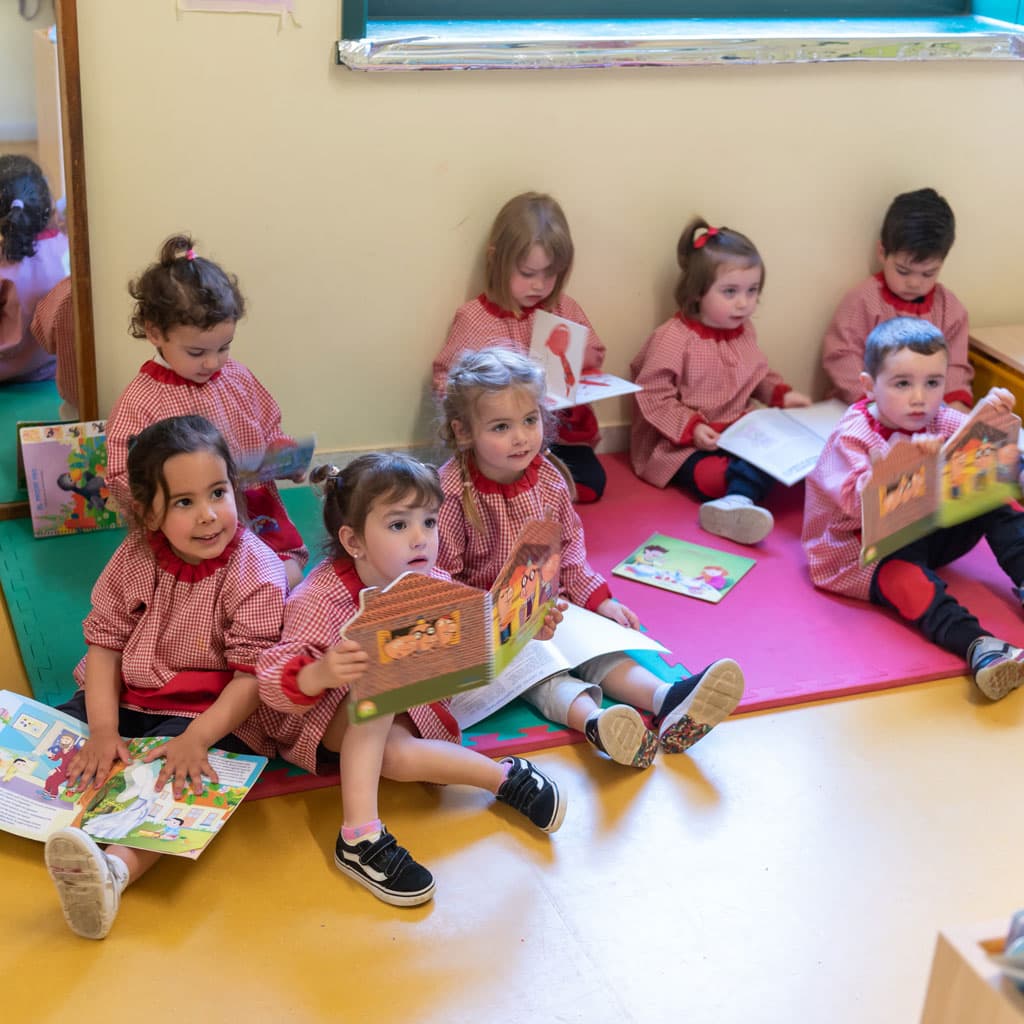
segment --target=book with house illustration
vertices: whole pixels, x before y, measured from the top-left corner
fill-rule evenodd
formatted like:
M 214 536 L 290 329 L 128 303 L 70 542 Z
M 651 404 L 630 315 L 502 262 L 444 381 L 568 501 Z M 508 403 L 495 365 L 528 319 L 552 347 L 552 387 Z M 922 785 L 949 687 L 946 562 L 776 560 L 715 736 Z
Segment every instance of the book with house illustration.
M 359 643 L 370 656 L 368 671 L 353 685 L 349 711 L 352 722 L 364 721 L 489 684 L 541 628 L 556 595 L 561 545 L 561 527 L 553 520 L 531 520 L 524 525 L 503 568 L 489 592 L 416 573 L 405 573 L 385 588 L 366 588 L 360 593 L 361 610 L 342 628 L 342 635 Z
M 253 487 L 261 483 L 283 479 L 289 479 L 307 472 L 315 451 L 316 436 L 296 439 L 294 445 L 283 445 L 264 452 L 244 453 L 236 459 L 239 486 L 243 489 Z
M 639 386 L 627 380 L 602 372 L 582 372 L 589 327 L 538 308 L 534 314 L 530 351 L 531 356 L 544 366 L 547 383 L 547 399 L 553 409 L 563 409 L 641 390 Z
M 814 467 L 831 433 L 848 407 L 841 402 L 833 399 L 801 408 L 759 408 L 744 415 L 719 435 L 718 447 L 758 467 L 789 487 L 805 478 Z
M 88 725 L 29 697 L 0 690 L 0 830 L 41 842 L 59 828 L 76 825 L 102 844 L 111 843 L 194 859 L 202 853 L 254 784 L 268 761 L 265 757 L 210 750 L 209 761 L 219 781 L 206 780 L 202 792 L 188 790 L 176 800 L 169 784 L 155 790 L 161 759 L 146 763 L 139 759 L 166 740 L 154 737 L 129 740 L 129 749 L 135 760 L 126 765 L 117 761 L 104 781 L 81 791 L 70 791 L 67 780 L 70 763 L 89 735 Z
M 981 401 L 954 434 L 940 448 L 937 441 L 925 445 L 907 440 L 897 441 L 884 456 L 876 462 L 861 493 L 862 515 L 862 538 L 861 565 L 867 565 L 940 528 L 967 521 L 1020 496 L 1019 469 L 1020 418 Z
M 106 461 L 105 420 L 24 426 L 18 430 L 33 530 L 35 537 L 48 537 L 116 527 L 124 524 L 106 486 Z
M 726 552 L 655 533 L 612 569 L 613 575 L 712 603 L 719 603 L 739 581 L 756 563 L 755 559 Z

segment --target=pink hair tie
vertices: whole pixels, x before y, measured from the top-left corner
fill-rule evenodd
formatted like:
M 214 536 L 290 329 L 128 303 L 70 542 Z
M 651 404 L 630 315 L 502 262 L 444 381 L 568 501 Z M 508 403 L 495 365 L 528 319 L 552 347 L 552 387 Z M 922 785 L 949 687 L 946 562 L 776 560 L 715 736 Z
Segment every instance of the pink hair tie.
M 692 241 L 692 247 L 695 249 L 703 248 L 706 244 L 708 239 L 715 236 L 719 233 L 719 229 L 715 227 L 700 227 L 694 230 Z
M 196 255 L 194 248 L 189 248 L 185 254 L 185 258 L 190 262 L 194 260 Z

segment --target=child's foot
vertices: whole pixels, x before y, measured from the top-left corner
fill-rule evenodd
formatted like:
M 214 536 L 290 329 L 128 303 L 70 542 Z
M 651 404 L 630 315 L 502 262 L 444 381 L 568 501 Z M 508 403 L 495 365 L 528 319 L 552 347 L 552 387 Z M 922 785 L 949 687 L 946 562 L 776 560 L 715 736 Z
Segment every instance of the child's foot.
M 495 798 L 522 813 L 536 826 L 547 833 L 558 831 L 565 816 L 566 802 L 555 783 L 528 760 L 517 757 L 505 757 L 500 763 L 509 765 L 509 771 Z
M 992 700 L 1002 699 L 1010 692 L 1024 684 L 1024 651 L 994 637 L 986 636 L 975 640 L 968 652 L 968 659 L 976 684 L 985 696 Z
M 762 540 L 771 533 L 774 523 L 772 515 L 768 510 L 754 504 L 750 498 L 739 495 L 727 495 L 719 499 L 702 503 L 699 512 L 699 524 L 705 531 L 742 544 L 754 544 Z
M 698 675 L 695 687 L 693 678 L 682 679 L 670 689 L 654 721 L 658 729 L 661 746 L 669 753 L 683 752 L 707 735 L 715 726 L 729 717 L 743 695 L 744 681 L 742 670 L 734 660 L 726 658 L 714 662 Z
M 104 853 L 90 837 L 80 829 L 68 827 L 57 831 L 48 838 L 45 845 L 45 863 L 57 890 L 66 922 L 75 934 L 89 939 L 103 939 L 108 933 L 118 912 L 121 893 L 127 881 L 127 866 L 113 857 Z
M 435 884 L 431 872 L 415 861 L 406 849 L 398 845 L 397 840 L 384 828 L 376 840 L 364 839 L 353 844 L 346 843 L 340 833 L 336 843 L 335 862 L 338 869 L 365 887 L 380 900 L 393 906 L 416 906 L 428 901 L 434 896 Z
M 618 763 L 639 768 L 647 768 L 652 764 L 658 747 L 658 737 L 648 729 L 642 717 L 636 709 L 627 705 L 614 705 L 594 713 L 585 724 L 585 736 L 592 746 Z

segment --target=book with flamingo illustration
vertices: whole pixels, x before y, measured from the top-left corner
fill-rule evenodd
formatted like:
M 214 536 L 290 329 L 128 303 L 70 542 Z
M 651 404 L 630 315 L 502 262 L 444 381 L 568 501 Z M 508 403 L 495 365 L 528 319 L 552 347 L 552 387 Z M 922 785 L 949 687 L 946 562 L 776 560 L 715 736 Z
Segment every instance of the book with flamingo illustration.
M 202 853 L 253 786 L 268 761 L 265 757 L 209 750 L 209 763 L 218 776 L 217 783 L 205 778 L 201 793 L 186 789 L 181 798 L 174 797 L 170 783 L 156 791 L 155 784 L 162 763 L 159 758 L 146 764 L 140 758 L 167 740 L 153 736 L 127 741 L 133 760 L 127 765 L 116 761 L 106 779 L 81 791 L 69 789 L 68 774 L 71 762 L 90 734 L 87 724 L 24 695 L 0 689 L 0 829 L 22 837 L 42 841 L 58 829 L 69 826 L 79 827 L 101 844 L 111 843 L 194 859 Z
M 547 383 L 547 399 L 553 409 L 564 409 L 642 390 L 637 384 L 607 373 L 582 370 L 589 328 L 583 325 L 543 310 L 537 310 L 534 314 L 530 351 L 531 356 L 544 366 Z

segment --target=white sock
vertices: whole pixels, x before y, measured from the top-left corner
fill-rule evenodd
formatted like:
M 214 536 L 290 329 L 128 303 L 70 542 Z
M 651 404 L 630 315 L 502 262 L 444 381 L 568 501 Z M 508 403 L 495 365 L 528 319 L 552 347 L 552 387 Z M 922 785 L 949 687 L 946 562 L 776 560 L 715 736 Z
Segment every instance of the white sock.
M 114 855 L 105 853 L 104 856 L 112 875 L 114 878 L 120 892 L 123 892 L 129 882 L 129 869 L 127 864 L 122 860 Z
M 659 685 L 655 692 L 652 700 L 653 706 L 653 712 L 655 716 L 659 714 L 664 703 L 665 699 L 673 684 L 666 682 Z

